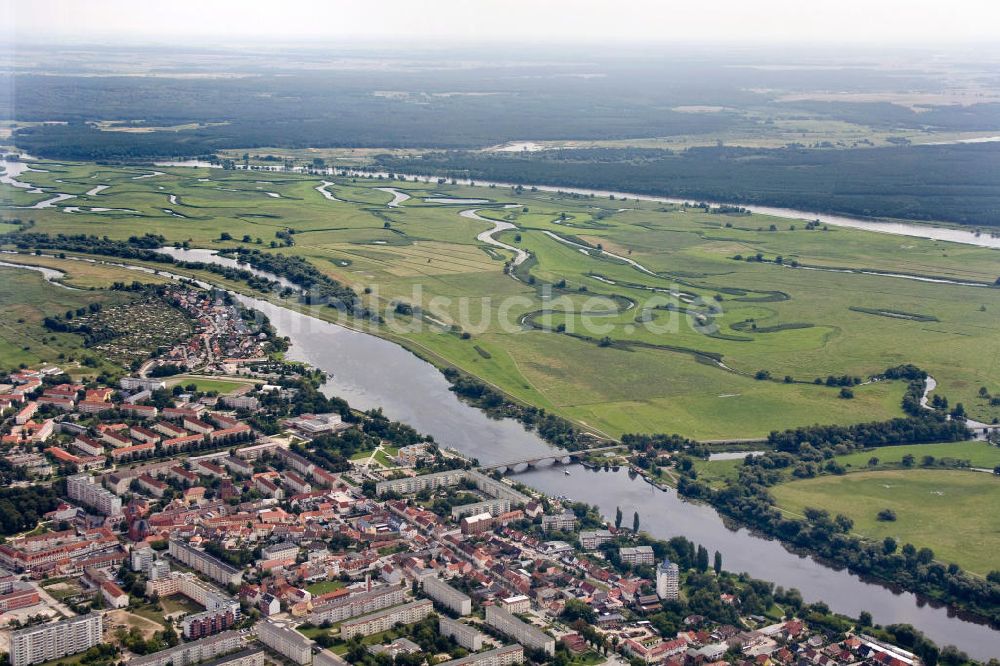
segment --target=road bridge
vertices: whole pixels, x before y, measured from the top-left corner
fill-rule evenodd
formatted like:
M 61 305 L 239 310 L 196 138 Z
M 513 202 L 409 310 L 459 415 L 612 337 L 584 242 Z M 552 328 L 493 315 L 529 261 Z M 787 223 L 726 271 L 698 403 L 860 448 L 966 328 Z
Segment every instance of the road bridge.
M 585 458 L 591 454 L 620 450 L 627 447 L 620 444 L 574 451 L 556 450 L 550 454 L 522 458 L 484 465 L 477 468 L 482 471 L 498 471 L 502 474 L 536 467 L 546 464 L 570 464 Z

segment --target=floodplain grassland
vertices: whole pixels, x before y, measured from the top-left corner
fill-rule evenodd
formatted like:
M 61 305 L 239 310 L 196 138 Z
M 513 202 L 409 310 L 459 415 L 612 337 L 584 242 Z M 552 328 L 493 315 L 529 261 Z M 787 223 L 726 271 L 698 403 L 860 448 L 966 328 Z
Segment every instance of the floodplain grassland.
M 425 306 L 423 317 L 398 317 L 413 330 L 375 329 L 440 366 L 454 365 L 517 398 L 562 415 L 595 432 L 615 437 L 626 432 L 676 432 L 706 440 L 763 436 L 771 430 L 817 423 L 853 423 L 901 415 L 902 382 L 879 382 L 854 387 L 854 399 L 839 399 L 839 388 L 814 384 L 830 375 L 866 377 L 900 363 L 913 363 L 936 377 L 939 392 L 983 422 L 1000 418 L 1000 408 L 979 395 L 980 386 L 999 396 L 1000 289 L 989 287 L 1000 274 L 998 250 L 838 228 L 806 229 L 805 222 L 718 212 L 657 203 L 500 188 L 356 177 L 178 167 L 112 167 L 83 163 L 42 163 L 19 178 L 45 189 L 39 201 L 63 190 L 78 196 L 46 209 L 5 208 L 3 218 L 33 221 L 32 232 L 106 235 L 114 240 L 147 233 L 162 234 L 168 242 L 213 249 L 241 247 L 302 257 L 332 278 L 354 287 L 367 305 L 384 312 L 400 302 Z M 504 273 L 504 263 L 512 253 L 476 240 L 491 224 L 458 215 L 468 209 L 517 226 L 494 237 L 531 253 L 532 258 L 514 271 L 518 280 Z M 928 283 L 896 277 L 792 268 L 791 262 L 813 267 L 880 271 L 972 282 L 983 286 Z M 429 198 L 488 199 L 489 204 L 431 203 Z M 411 197 L 391 208 L 394 194 L 378 188 L 392 188 Z M 324 180 L 334 182 L 325 189 L 337 202 L 317 191 Z M 321 308 L 314 313 L 329 320 L 337 313 Z M 95 206 L 134 211 L 87 212 Z M 893 316 L 896 311 L 921 315 L 916 318 Z M 753 378 L 762 369 L 771 380 Z M 98 183 L 109 187 L 89 196 Z M 219 276 L 199 274 L 221 284 Z M 501 314 L 513 325 L 499 325 Z
M 164 276 L 138 272 L 121 267 L 97 262 L 68 260 L 48 255 L 24 254 L 5 254 L 0 254 L 0 261 L 28 266 L 38 266 L 65 272 L 66 276 L 58 281 L 62 284 L 79 289 L 107 289 L 117 282 L 129 284 L 136 280 L 148 284 L 160 284 L 172 281 Z
M 918 548 L 927 547 L 934 551 L 936 559 L 957 564 L 971 572 L 984 575 L 997 568 L 996 548 L 1000 527 L 1000 479 L 992 474 L 970 471 L 914 469 L 862 472 L 840 476 L 824 476 L 781 484 L 770 489 L 781 509 L 800 518 L 806 507 L 825 509 L 832 515 L 842 514 L 854 521 L 854 531 L 866 537 L 880 539 L 891 536 L 900 544 L 911 543 Z M 879 520 L 877 514 L 884 509 L 891 509 L 897 517 L 892 521 Z
M 43 326 L 45 316 L 63 315 L 66 311 L 89 306 L 92 302 L 108 306 L 127 302 L 128 295 L 102 291 L 76 291 L 48 283 L 39 273 L 25 269 L 0 267 L 0 368 L 7 369 L 16 368 L 22 364 L 33 367 L 55 363 L 74 376 L 87 375 L 96 376 L 100 371 L 114 369 L 107 361 L 84 347 L 81 338 L 75 334 L 52 332 Z M 91 359 L 91 366 L 80 365 L 84 359 Z

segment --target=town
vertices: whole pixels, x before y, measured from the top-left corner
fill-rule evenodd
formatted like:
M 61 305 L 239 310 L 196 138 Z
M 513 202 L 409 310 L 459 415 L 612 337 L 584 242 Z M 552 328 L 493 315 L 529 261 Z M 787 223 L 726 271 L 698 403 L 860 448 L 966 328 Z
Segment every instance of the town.
M 174 287 L 167 296 L 192 319 L 192 333 L 114 384 L 75 383 L 58 367 L 16 370 L 0 381 L 0 414 L 3 420 L 4 542 L 0 547 L 0 644 L 12 666 L 128 663 L 143 666 L 314 664 L 497 666 L 522 663 L 570 665 L 811 664 L 920 665 L 918 656 L 867 634 L 865 627 L 830 624 L 821 609 L 804 605 L 795 592 L 724 572 L 720 553 L 710 567 L 708 551 L 682 538 L 656 542 L 620 515 L 612 524 L 586 504 L 545 496 L 488 470 L 377 414 L 360 414 L 318 393 L 311 369 L 277 360 L 272 353 L 282 345 L 267 325 L 219 295 Z

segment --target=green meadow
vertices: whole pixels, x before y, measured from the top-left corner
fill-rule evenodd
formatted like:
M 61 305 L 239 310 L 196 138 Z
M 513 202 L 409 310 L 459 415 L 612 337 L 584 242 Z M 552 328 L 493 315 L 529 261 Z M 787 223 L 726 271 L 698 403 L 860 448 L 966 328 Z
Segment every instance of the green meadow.
M 865 378 L 899 363 L 915 363 L 938 379 L 938 391 L 982 421 L 1000 418 L 1000 409 L 978 394 L 980 387 L 1000 396 L 1000 289 L 989 287 L 1000 274 L 1000 253 L 991 249 L 844 229 L 806 229 L 804 221 L 712 213 L 671 205 L 443 183 L 177 167 L 121 167 L 43 162 L 20 178 L 47 191 L 33 195 L 0 185 L 4 220 L 33 220 L 32 232 L 98 235 L 119 239 L 145 233 L 163 234 L 168 242 L 213 249 L 247 247 L 304 257 L 324 273 L 355 288 L 368 304 L 384 313 L 400 302 L 423 306 L 424 316 L 400 317 L 407 330 L 377 330 L 440 366 L 454 365 L 518 399 L 549 409 L 592 431 L 615 437 L 625 432 L 676 432 L 707 440 L 763 436 L 772 429 L 819 423 L 849 423 L 899 416 L 903 384 L 882 382 L 855 387 L 853 399 L 841 399 L 838 389 L 814 384 L 814 379 L 843 374 Z M 503 264 L 513 253 L 476 240 L 491 224 L 459 215 L 466 209 L 516 226 L 495 238 L 530 252 L 533 257 L 507 275 Z M 981 283 L 984 287 L 937 284 L 886 276 L 790 268 L 792 261 L 808 267 L 884 271 Z M 16 209 L 51 197 L 54 191 L 78 195 L 46 209 Z M 434 198 L 487 198 L 488 204 L 428 202 Z M 377 188 L 393 188 L 412 197 L 393 207 L 394 194 Z M 734 260 L 759 254 L 768 262 Z M 771 374 L 768 381 L 753 378 L 761 369 Z M 117 210 L 89 213 L 91 206 Z
M 997 568 L 996 547 L 1000 531 L 1000 478 L 990 474 L 968 471 L 914 469 L 864 472 L 839 476 L 825 476 L 781 484 L 771 489 L 779 508 L 800 517 L 806 507 L 823 508 L 832 515 L 843 514 L 854 520 L 854 531 L 867 537 L 879 539 L 892 536 L 899 544 L 911 543 L 918 548 L 930 547 L 939 561 L 956 563 L 969 571 L 984 575 Z M 882 509 L 892 509 L 896 515 L 896 521 L 879 521 L 877 515 Z

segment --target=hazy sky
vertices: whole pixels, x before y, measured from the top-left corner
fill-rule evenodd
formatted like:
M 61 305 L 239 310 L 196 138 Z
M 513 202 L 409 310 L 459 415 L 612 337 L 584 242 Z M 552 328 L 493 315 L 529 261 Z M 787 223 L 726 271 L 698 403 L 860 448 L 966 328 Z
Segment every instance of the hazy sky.
M 881 43 L 904 44 L 1000 42 L 1000 0 L 427 0 L 108 0 L 0 0 L 0 18 L 6 33 L 20 41 L 102 41 L 108 37 L 127 40 L 198 41 L 212 37 L 240 40 L 265 35 L 277 41 L 308 40 L 335 44 L 353 40 L 459 41 L 604 42 L 730 42 Z

